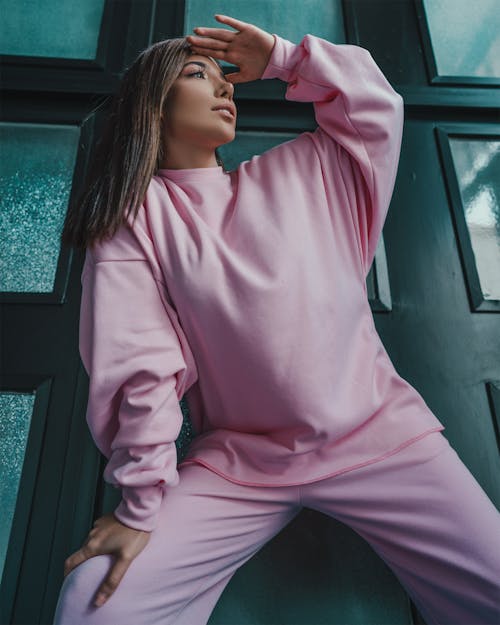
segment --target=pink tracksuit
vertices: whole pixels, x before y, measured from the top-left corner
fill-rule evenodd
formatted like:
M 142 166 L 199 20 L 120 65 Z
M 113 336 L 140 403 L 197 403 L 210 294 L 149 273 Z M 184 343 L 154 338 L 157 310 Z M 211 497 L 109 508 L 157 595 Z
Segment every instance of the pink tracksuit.
M 262 78 L 287 81 L 286 100 L 312 102 L 318 127 L 247 160 L 230 173 L 219 167 L 157 170 L 135 221 L 131 217 L 113 238 L 87 251 L 82 277 L 80 353 L 90 379 L 87 421 L 96 444 L 108 460 L 103 478 L 121 489 L 122 499 L 114 515 L 127 526 L 153 532 L 147 547 L 133 562 L 116 592 L 101 609 L 87 606 L 109 564 L 109 556 L 96 556 L 70 573 L 60 592 L 56 623 L 204 624 L 232 573 L 306 505 L 337 517 L 364 535 L 396 573 L 430 624 L 487 624 L 500 617 L 500 514 L 441 433 L 444 427 L 414 388 L 396 372 L 375 328 L 365 284 L 390 204 L 398 165 L 403 127 L 403 98 L 392 88 L 367 50 L 355 45 L 337 45 L 308 33 L 297 45 L 275 34 L 275 45 Z M 178 465 L 175 443 L 183 421 L 178 400 L 185 394 L 196 435 L 183 462 Z M 410 527 L 405 525 L 405 510 L 412 511 Z M 422 499 L 436 505 L 420 507 Z

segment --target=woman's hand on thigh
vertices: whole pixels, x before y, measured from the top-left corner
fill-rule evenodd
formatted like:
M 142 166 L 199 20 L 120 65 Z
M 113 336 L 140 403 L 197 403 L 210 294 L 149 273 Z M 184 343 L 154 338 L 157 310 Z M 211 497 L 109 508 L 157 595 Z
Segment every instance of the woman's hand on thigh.
M 112 554 L 116 556 L 116 560 L 96 592 L 95 605 L 99 607 L 111 596 L 118 586 L 134 558 L 144 549 L 150 538 L 150 532 L 135 529 L 122 524 L 112 513 L 99 518 L 95 521 L 86 541 L 82 547 L 67 558 L 64 563 L 64 578 L 68 575 L 70 571 L 88 559 L 103 554 Z

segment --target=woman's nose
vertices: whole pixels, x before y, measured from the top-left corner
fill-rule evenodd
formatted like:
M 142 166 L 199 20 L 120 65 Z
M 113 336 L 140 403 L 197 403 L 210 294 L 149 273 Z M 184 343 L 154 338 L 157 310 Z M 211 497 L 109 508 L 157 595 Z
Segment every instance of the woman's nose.
M 228 81 L 224 81 L 223 80 L 221 89 L 222 93 L 226 95 L 231 98 L 233 97 L 234 89 L 234 85 Z

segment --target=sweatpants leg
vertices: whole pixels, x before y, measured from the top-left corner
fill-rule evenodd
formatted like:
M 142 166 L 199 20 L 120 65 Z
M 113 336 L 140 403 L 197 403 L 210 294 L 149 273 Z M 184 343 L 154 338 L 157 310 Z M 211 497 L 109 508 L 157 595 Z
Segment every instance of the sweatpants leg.
M 260 488 L 235 484 L 198 464 L 179 466 L 180 483 L 164 495 L 159 523 L 146 546 L 132 562 L 117 588 L 104 605 L 95 608 L 93 602 L 98 586 L 109 570 L 114 557 L 106 554 L 93 557 L 74 568 L 63 581 L 56 608 L 54 625 L 171 625 L 205 625 L 219 598 L 234 572 L 294 518 L 300 511 L 297 486 Z
M 344 523 L 365 539 L 393 571 L 429 625 L 498 625 L 500 621 L 500 513 L 441 432 L 434 432 L 378 462 L 300 487 L 302 505 L 318 510 Z

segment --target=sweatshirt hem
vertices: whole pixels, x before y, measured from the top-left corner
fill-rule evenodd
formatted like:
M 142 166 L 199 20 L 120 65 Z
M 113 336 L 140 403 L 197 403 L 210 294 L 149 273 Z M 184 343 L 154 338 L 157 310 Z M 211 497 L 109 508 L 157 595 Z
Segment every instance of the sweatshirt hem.
M 179 463 L 179 468 L 184 465 L 191 464 L 200 464 L 224 478 L 232 482 L 240 485 L 260 487 L 283 487 L 304 485 L 325 479 L 381 461 L 423 438 L 427 435 L 434 432 L 440 432 L 446 428 L 442 425 L 426 431 L 421 434 L 406 441 L 388 452 L 367 461 L 346 467 L 321 476 L 304 481 L 274 484 L 253 482 L 240 480 L 228 475 L 219 469 L 204 460 L 200 458 L 190 458 Z

